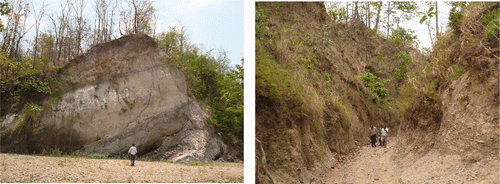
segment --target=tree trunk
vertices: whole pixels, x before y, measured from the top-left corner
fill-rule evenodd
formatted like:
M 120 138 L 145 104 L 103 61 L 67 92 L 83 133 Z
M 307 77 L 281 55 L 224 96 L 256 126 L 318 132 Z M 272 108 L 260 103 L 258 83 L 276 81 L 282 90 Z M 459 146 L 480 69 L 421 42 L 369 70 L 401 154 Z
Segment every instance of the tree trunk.
M 20 35 L 18 39 L 17 39 L 15 48 L 13 58 L 16 58 L 18 53 L 19 45 L 21 41 L 22 37 Z
M 180 29 L 180 36 L 179 40 L 180 44 L 180 51 L 183 56 L 184 51 L 183 48 L 184 50 L 185 38 L 185 29 L 183 25 Z
M 9 42 L 10 34 L 11 33 L 9 28 L 11 24 L 9 20 L 8 23 L 5 29 L 6 31 L 4 35 L 3 40 L 4 40 L 2 46 L 2 50 L 7 51 L 7 43 Z
M 368 28 L 371 28 L 370 13 L 370 3 L 372 2 L 367 2 L 366 15 L 367 15 L 366 20 Z
M 358 2 L 357 1 L 353 3 L 355 3 L 355 17 L 356 21 L 359 21 L 359 17 L 358 6 Z
M 37 52 L 38 44 L 38 31 L 37 29 L 35 39 L 34 52 L 33 56 L 34 66 L 36 63 Z
M 389 37 L 390 33 L 390 21 L 391 7 L 391 3 L 389 0 L 388 4 L 387 17 L 387 37 Z
M 111 11 L 111 14 L 109 24 L 110 22 L 109 29 L 108 40 L 111 40 L 112 33 L 114 24 L 113 17 L 114 19 L 114 13 L 116 8 L 118 4 L 115 0 L 115 7 L 114 5 Z
M 22 39 L 26 34 L 28 31 L 25 30 L 26 26 L 27 18 L 26 18 L 25 18 L 21 25 L 23 26 L 18 28 L 20 32 L 19 32 L 17 40 L 15 43 L 16 44 L 14 53 L 14 57 L 17 57 L 19 50 L 19 46 Z M 27 15 L 25 16 L 27 17 Z
M 63 47 L 62 46 L 64 35 L 65 26 L 63 22 L 65 21 L 62 21 L 59 29 L 58 44 L 56 46 L 58 51 L 57 58 L 56 58 L 58 63 L 60 64 L 59 61 L 60 63 L 61 54 L 62 56 L 62 51 Z M 64 20 L 64 16 L 62 19 Z
M 348 22 L 349 16 L 349 1 L 347 1 L 346 4 L 346 24 Z
M 92 35 L 93 39 L 92 43 L 93 41 L 93 44 L 96 44 L 96 38 L 97 40 L 95 31 L 97 28 L 95 22 L 97 22 L 97 15 L 94 22 L 94 33 Z
M 375 30 L 378 31 L 378 26 L 380 18 L 381 7 L 383 2 L 379 1 L 378 3 L 377 1 L 377 13 L 375 26 Z
M 138 10 L 137 5 L 135 1 L 136 0 L 131 1 L 133 2 L 134 10 L 134 33 L 137 34 L 138 32 Z
M 35 41 L 33 55 L 33 63 L 36 64 L 37 60 L 38 42 L 39 36 L 39 32 L 41 20 L 43 17 L 44 16 L 45 2 L 44 2 L 38 13 L 35 11 L 34 10 L 35 16 Z M 34 6 L 33 5 L 33 9 L 36 10 Z
M 17 36 L 16 35 L 18 28 L 18 20 L 16 20 L 16 22 L 12 32 L 13 32 L 13 34 L 10 40 L 10 43 L 8 45 L 10 48 L 9 59 L 13 59 L 14 57 L 14 45 L 16 40 L 15 39 Z
M 70 31 L 68 31 L 69 38 L 67 42 L 66 54 L 66 58 L 64 59 L 69 60 L 73 57 L 72 49 L 71 45 L 72 47 L 73 34 L 70 33 Z
M 436 13 L 435 18 L 436 16 L 436 38 L 437 38 L 439 33 L 438 28 L 439 30 L 438 25 L 438 4 L 436 3 L 438 3 L 436 0 L 435 4 L 436 8 L 435 9 Z

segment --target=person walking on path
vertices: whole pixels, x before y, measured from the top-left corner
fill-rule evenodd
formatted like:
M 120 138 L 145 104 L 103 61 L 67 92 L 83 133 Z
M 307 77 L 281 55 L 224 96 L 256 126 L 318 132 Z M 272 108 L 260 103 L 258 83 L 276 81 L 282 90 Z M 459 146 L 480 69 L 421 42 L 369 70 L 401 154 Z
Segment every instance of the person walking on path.
M 387 144 L 389 135 L 389 129 L 385 126 L 384 125 L 385 134 L 386 132 L 384 139 L 386 144 Z
M 386 144 L 386 140 L 385 140 L 387 133 L 385 127 L 386 126 L 381 126 L 380 130 L 379 131 L 379 144 L 380 146 L 384 146 L 385 148 Z
M 370 129 L 370 133 L 371 143 L 372 147 L 376 147 L 376 143 L 377 129 L 373 126 L 372 125 Z
M 133 143 L 131 148 L 130 146 L 130 148 L 128 152 L 128 153 L 130 156 L 131 162 L 131 166 L 134 166 L 136 154 L 137 153 L 137 149 Z

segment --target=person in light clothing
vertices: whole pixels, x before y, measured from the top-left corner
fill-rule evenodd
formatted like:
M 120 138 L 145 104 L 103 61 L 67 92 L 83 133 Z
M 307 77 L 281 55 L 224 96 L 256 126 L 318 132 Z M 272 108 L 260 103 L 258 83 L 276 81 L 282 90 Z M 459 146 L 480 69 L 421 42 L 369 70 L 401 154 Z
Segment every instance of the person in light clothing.
M 387 144 L 388 140 L 389 134 L 389 129 L 385 126 L 384 125 L 386 134 L 385 137 L 385 141 Z
M 136 154 L 137 153 L 137 149 L 133 143 L 131 148 L 130 146 L 130 148 L 128 152 L 128 153 L 130 156 L 131 162 L 131 166 L 134 166 Z
M 385 129 L 383 125 L 381 125 L 379 129 L 379 144 L 380 146 L 384 146 L 385 148 L 385 138 L 386 134 Z
M 381 126 L 379 134 L 380 140 L 379 138 L 380 146 L 382 146 L 386 147 L 386 144 L 387 132 L 388 134 L 386 126 L 384 125 L 382 126 Z

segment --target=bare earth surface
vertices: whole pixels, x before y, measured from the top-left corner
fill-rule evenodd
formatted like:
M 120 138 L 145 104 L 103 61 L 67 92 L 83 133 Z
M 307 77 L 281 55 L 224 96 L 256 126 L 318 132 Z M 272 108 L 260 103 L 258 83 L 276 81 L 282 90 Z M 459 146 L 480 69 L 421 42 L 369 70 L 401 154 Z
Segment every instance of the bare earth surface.
M 395 165 L 391 161 L 390 157 L 393 153 L 393 149 L 391 149 L 394 143 L 389 142 L 386 148 L 377 146 L 375 149 L 370 146 L 366 146 L 362 148 L 355 158 L 338 165 L 322 178 L 321 177 L 322 183 L 351 183 L 355 184 L 368 183 L 398 183 Z
M 226 182 L 237 183 L 242 183 L 244 174 L 243 163 L 211 163 L 196 165 L 162 162 L 136 161 L 135 167 L 131 167 L 129 160 L 92 159 L 82 158 L 60 157 L 33 156 L 27 155 L 0 154 L 0 183 L 9 182 L 19 182 L 23 183 L 38 182 L 50 183 L 81 182 L 81 183 L 94 182 L 98 183 L 105 182 L 114 182 L 119 183 L 128 182 L 141 183 L 145 182 L 156 183 L 170 183 L 175 182 L 188 183 L 193 182 L 200 183 L 213 182 L 222 183 Z
M 336 165 L 334 169 L 330 169 L 320 174 L 317 183 L 340 184 L 355 184 L 378 183 L 390 184 L 419 183 L 489 183 L 496 184 L 500 183 L 498 170 L 499 166 L 498 157 L 492 158 L 485 158 L 480 161 L 465 167 L 462 162 L 453 155 L 439 156 L 431 153 L 427 156 L 416 161 L 403 160 L 403 162 L 407 161 L 406 165 L 409 165 L 407 169 L 402 170 L 397 166 L 401 163 L 395 163 L 394 158 L 397 154 L 395 147 L 396 138 L 391 140 L 388 144 L 386 148 L 377 146 L 375 149 L 370 146 L 363 146 L 352 158 L 340 164 Z

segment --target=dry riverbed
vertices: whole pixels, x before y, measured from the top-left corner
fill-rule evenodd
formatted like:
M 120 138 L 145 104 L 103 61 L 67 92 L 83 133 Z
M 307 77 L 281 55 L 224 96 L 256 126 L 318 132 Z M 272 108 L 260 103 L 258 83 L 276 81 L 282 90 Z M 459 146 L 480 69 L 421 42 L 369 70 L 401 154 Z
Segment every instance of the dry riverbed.
M 227 182 L 236 183 L 243 182 L 243 163 L 219 163 L 215 162 L 211 163 L 189 164 L 162 162 L 136 161 L 135 167 L 130 167 L 130 160 L 93 159 L 83 158 L 61 157 L 34 156 L 28 155 L 4 154 L 0 154 L 0 183 L 9 182 L 20 182 L 24 183 L 37 182 L 52 183 L 79 182 L 83 183 L 92 182 L 98 183 L 107 182 L 112 182 L 121 183 L 126 182 L 143 183 L 177 183 L 175 182 L 188 183 L 193 182 L 200 183 L 213 182 L 222 183 Z

